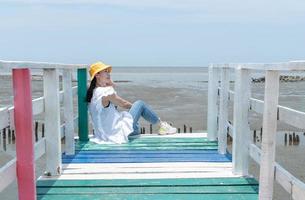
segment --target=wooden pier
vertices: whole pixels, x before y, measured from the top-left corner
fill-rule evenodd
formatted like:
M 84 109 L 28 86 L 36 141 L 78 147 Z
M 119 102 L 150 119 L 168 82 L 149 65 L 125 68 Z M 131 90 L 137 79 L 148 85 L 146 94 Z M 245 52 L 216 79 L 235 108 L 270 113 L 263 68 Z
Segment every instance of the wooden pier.
M 132 139 L 130 143 L 119 145 L 99 145 L 89 142 L 76 142 L 75 155 L 62 155 L 63 170 L 61 175 L 52 177 L 44 176 L 39 178 L 37 182 L 37 198 L 41 200 L 82 199 L 186 199 L 230 199 L 234 200 L 245 199 L 257 199 L 258 195 L 258 183 L 255 179 L 242 177 L 232 173 L 231 154 L 219 154 L 217 142 L 208 140 L 205 134 L 181 134 L 173 136 L 159 136 L 143 135 L 138 138 Z
M 116 145 L 111 144 L 99 145 L 89 142 L 87 105 L 83 102 L 87 85 L 87 64 L 38 63 L 32 62 L 0 61 L 0 68 L 11 69 L 13 73 L 14 107 L 0 108 L 0 130 L 9 126 L 16 136 L 16 158 L 10 161 L 0 169 L 0 192 L 17 178 L 19 200 L 52 199 L 213 199 L 225 200 L 230 199 L 248 199 L 271 200 L 273 196 L 273 185 L 276 180 L 290 195 L 291 199 L 298 200 L 304 200 L 305 192 L 305 184 L 299 180 L 281 166 L 275 162 L 275 139 L 277 122 L 281 121 L 305 131 L 305 113 L 300 111 L 278 105 L 279 89 L 279 76 L 281 71 L 305 71 L 305 62 L 294 62 L 259 64 L 214 64 L 209 67 L 208 120 L 208 133 L 179 134 L 171 136 L 142 135 L 138 138 L 132 138 L 128 144 Z M 261 149 L 253 143 L 251 138 L 248 118 L 249 112 L 255 112 L 262 115 L 263 120 L 262 141 Z M 250 84 L 251 72 L 257 70 L 265 70 L 265 92 L 264 101 L 252 98 Z M 32 100 L 31 95 L 30 69 L 43 69 L 44 97 Z M 33 131 L 33 115 L 44 113 L 45 137 L 35 141 Z M 46 171 L 45 175 L 36 180 L 34 176 L 34 160 L 46 154 Z M 249 172 L 249 159 L 256 161 L 260 166 L 260 175 L 259 180 L 254 180 Z M 73 94 L 78 96 L 78 117 L 74 118 L 73 103 Z M 77 88 L 71 88 L 71 75 L 73 71 L 77 71 Z M 233 102 L 233 122 L 228 121 L 228 104 Z M 232 155 L 228 153 L 227 137 L 229 134 L 232 139 Z M 230 91 L 230 74 L 234 74 L 234 90 Z M 64 109 L 64 124 L 60 124 L 60 109 Z M 62 76 L 63 90 L 59 91 L 59 74 Z M 78 127 L 79 138 L 74 138 L 75 127 Z M 65 138 L 64 149 L 61 148 L 61 138 Z M 0 149 L 7 142 L 0 140 Z

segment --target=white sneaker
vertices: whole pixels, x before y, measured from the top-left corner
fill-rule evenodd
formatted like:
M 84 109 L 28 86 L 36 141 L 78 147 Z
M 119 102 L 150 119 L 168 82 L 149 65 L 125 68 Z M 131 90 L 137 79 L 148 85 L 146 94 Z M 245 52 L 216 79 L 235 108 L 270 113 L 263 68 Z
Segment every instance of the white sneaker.
M 173 134 L 177 133 L 177 128 L 173 127 L 166 122 L 161 121 L 160 123 L 159 134 L 160 135 Z

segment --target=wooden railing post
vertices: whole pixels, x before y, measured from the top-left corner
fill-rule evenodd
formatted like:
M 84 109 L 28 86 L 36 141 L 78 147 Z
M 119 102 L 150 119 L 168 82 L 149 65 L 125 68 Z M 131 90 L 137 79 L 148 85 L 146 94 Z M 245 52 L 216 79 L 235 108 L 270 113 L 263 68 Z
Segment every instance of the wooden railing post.
M 50 175 L 59 175 L 61 172 L 61 144 L 60 121 L 60 114 L 59 91 L 59 78 L 58 69 L 44 69 L 43 76 L 44 91 L 45 105 L 45 126 L 46 148 L 46 172 Z
M 240 175 L 248 175 L 249 148 L 250 138 L 250 129 L 248 120 L 248 116 L 250 100 L 250 81 L 249 70 L 239 68 L 235 70 L 235 76 L 234 97 L 233 128 L 233 140 L 232 151 L 233 173 Z
M 88 111 L 86 99 L 87 85 L 87 70 L 85 69 L 78 69 L 77 73 L 78 79 L 78 123 L 79 131 L 78 129 L 79 140 L 82 141 L 87 141 L 89 140 L 88 135 Z
M 19 200 L 36 200 L 35 172 L 34 151 L 33 125 L 32 108 L 32 100 L 31 81 L 31 77 L 29 69 L 13 69 L 14 109 L 14 116 L 16 135 L 16 146 L 17 168 L 17 172 L 18 192 Z
M 263 131 L 261 149 L 262 149 L 261 158 L 260 168 L 259 187 L 259 200 L 272 200 L 273 192 L 274 174 L 275 152 L 276 133 L 277 127 L 277 110 L 279 91 L 279 72 L 270 70 L 266 72 L 265 83 L 264 105 L 263 122 Z
M 227 133 L 228 113 L 228 102 L 229 82 L 229 68 L 225 65 L 221 70 L 221 84 L 219 112 L 219 119 L 218 138 L 218 152 L 221 154 L 226 154 L 227 144 Z
M 218 107 L 217 103 L 218 99 L 218 95 L 219 79 L 219 69 L 214 67 L 212 66 L 214 65 L 210 65 L 209 67 L 209 71 L 208 90 L 208 116 L 207 114 L 208 120 L 207 128 L 208 132 L 208 136 L 209 140 L 214 140 L 214 142 L 217 138 L 217 123 Z
M 72 70 L 68 69 L 64 69 L 66 70 L 63 70 L 63 78 L 64 104 L 63 102 L 64 110 L 65 132 L 65 151 L 66 155 L 73 155 L 75 150 L 74 139 L 74 126 L 73 107 L 72 88 Z

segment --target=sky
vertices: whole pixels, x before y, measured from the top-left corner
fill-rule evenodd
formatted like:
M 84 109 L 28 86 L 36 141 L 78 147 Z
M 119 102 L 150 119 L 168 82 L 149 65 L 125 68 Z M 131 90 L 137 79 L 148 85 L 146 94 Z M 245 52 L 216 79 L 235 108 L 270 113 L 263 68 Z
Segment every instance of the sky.
M 211 63 L 282 62 L 292 60 L 305 60 L 305 0 L 299 0 L 44 0 L 0 0 L 0 60 L 14 60 L 71 63 L 90 63 L 100 60 L 111 65 L 122 66 L 206 66 Z

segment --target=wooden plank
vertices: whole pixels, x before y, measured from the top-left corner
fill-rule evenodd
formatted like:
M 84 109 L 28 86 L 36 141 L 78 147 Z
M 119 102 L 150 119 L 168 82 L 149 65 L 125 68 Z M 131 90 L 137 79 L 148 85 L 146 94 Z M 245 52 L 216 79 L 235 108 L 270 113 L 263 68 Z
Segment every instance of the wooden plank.
M 229 69 L 227 68 L 222 68 L 221 73 L 221 84 L 220 99 L 219 118 L 218 137 L 218 142 L 219 144 L 218 149 L 220 154 L 224 154 L 226 153 L 227 143 L 227 131 L 228 111 L 228 100 L 229 80 Z
M 45 109 L 45 125 L 46 147 L 46 161 L 47 165 L 45 170 L 52 175 L 56 175 L 60 174 L 61 170 L 61 146 L 60 123 L 60 116 L 59 93 L 59 78 L 57 69 L 44 69 L 44 81 L 43 79 L 44 85 Z
M 37 180 L 37 187 L 77 187 L 81 186 L 86 187 L 105 187 L 114 186 L 118 187 L 123 186 L 139 186 L 143 185 L 158 186 L 162 185 L 165 186 L 195 186 L 202 185 L 200 186 L 219 185 L 227 186 L 234 185 L 258 185 L 258 182 L 253 178 L 237 177 L 233 177 L 229 178 L 214 178 L 200 179 L 196 178 L 176 179 L 132 179 L 100 180 L 93 180 L 89 179 L 85 180 Z
M 150 187 L 152 186 L 129 187 L 89 187 L 75 188 L 67 187 L 55 188 L 57 187 L 51 188 L 38 188 L 37 193 L 39 195 L 46 195 L 53 194 L 51 195 L 66 194 L 66 195 L 73 194 L 77 194 L 81 195 L 86 194 L 102 194 L 100 195 L 109 194 L 127 194 L 125 195 L 141 194 L 190 194 L 188 195 L 195 194 L 213 194 L 217 193 L 220 194 L 224 193 L 229 194 L 257 194 L 258 186 L 248 185 L 241 186 L 203 186 L 205 187 L 199 186 L 179 186 L 171 187 L 170 192 L 167 187 L 162 186 L 158 186 Z
M 282 62 L 278 63 L 238 63 L 218 64 L 213 64 L 214 67 L 222 68 L 225 66 L 229 68 L 240 69 L 258 70 L 262 70 L 267 71 L 267 70 L 272 71 L 304 71 L 305 69 L 305 61 L 301 61 L 303 60 L 299 61 Z
M 304 124 L 305 118 L 305 112 L 303 112 L 289 108 L 282 106 L 278 106 L 279 112 L 279 120 L 284 122 L 293 126 L 301 129 L 305 129 L 305 122 Z
M 87 141 L 89 140 L 88 135 L 89 130 L 88 129 L 88 105 L 86 101 L 87 85 L 87 71 L 84 67 L 84 69 L 78 69 L 77 71 L 78 91 L 78 130 L 79 140 L 82 141 Z
M 250 98 L 250 106 L 251 110 L 252 110 L 258 113 L 263 114 L 264 110 L 264 101 L 253 98 Z
M 17 174 L 18 194 L 19 200 L 32 200 L 36 199 L 35 174 L 34 152 L 34 148 L 33 123 L 32 104 L 31 77 L 29 69 L 13 69 L 12 75 L 13 83 L 14 105 L 14 117 L 16 133 L 16 156 L 17 162 L 16 164 Z
M 265 93 L 264 102 L 263 129 L 264 133 L 262 137 L 262 148 L 260 170 L 260 174 L 259 199 L 266 199 L 272 200 L 273 192 L 274 171 L 275 153 L 275 147 L 277 123 L 277 110 L 279 91 L 279 72 L 275 71 L 266 71 Z
M 137 136 L 130 136 L 129 138 L 159 138 L 206 138 L 208 134 L 206 133 L 184 133 L 168 135 L 159 135 L 155 133 L 153 133 L 153 134 Z M 77 136 L 76 139 L 78 139 Z
M 168 169 L 175 168 L 187 168 L 192 167 L 201 168 L 222 167 L 226 168 L 231 167 L 232 167 L 232 163 L 228 162 L 221 162 L 217 163 L 213 162 L 174 162 L 170 163 L 138 163 L 135 167 L 135 163 L 113 163 L 109 164 L 103 163 L 85 164 L 83 163 L 63 164 L 63 169 L 70 168 L 77 168 L 75 169 L 84 168 L 113 168 L 111 169 L 118 168 L 166 168 L 170 168 Z
M 10 116 L 8 110 L 8 108 L 0 108 L 0 127 L 1 131 L 2 129 L 7 127 L 9 125 L 10 119 L 9 121 Z
M 43 138 L 41 139 L 36 143 L 35 144 L 35 160 L 39 159 L 39 158 L 45 154 L 46 150 L 46 140 L 47 139 Z
M 37 115 L 44 112 L 44 97 L 39 97 L 41 98 L 37 98 L 32 101 L 33 105 L 33 115 Z
M 297 200 L 303 200 L 305 196 L 305 184 L 296 178 L 286 170 L 279 165 L 277 164 L 275 164 L 275 179 L 292 197 L 292 199 Z
M 204 172 L 176 173 L 145 173 L 133 174 L 129 173 L 127 174 L 123 173 L 111 174 L 88 174 L 70 175 L 66 175 L 64 174 L 59 176 L 45 177 L 41 177 L 40 180 L 73 180 L 104 179 L 136 179 L 157 179 L 174 178 L 172 179 L 181 178 L 213 178 L 234 177 L 240 177 L 239 175 L 235 175 L 230 171 L 219 171 L 215 172 Z
M 112 169 L 108 168 L 104 169 L 98 168 L 89 167 L 91 168 L 85 168 L 78 169 L 72 168 L 65 168 L 62 174 L 103 174 L 126 173 L 130 174 L 137 173 L 174 173 L 181 172 L 179 173 L 194 172 L 210 172 L 225 171 L 229 172 L 233 169 L 230 167 L 218 167 L 198 168 L 199 167 L 191 168 L 193 167 L 185 168 L 170 168 L 172 169 L 166 168 L 116 168 Z
M 64 111 L 65 131 L 65 153 L 68 155 L 74 155 L 75 148 L 74 143 L 74 126 L 73 107 L 72 87 L 72 71 L 70 70 L 64 70 L 63 73 L 63 80 L 64 100 Z
M 304 198 L 305 194 L 305 183 L 304 183 L 295 177 L 277 163 L 276 162 L 274 166 L 275 168 L 275 179 L 290 195 L 291 193 L 292 198 L 296 200 L 301 200 Z M 250 154 L 253 159 L 259 164 L 260 164 L 260 157 L 261 151 L 256 145 L 252 144 L 250 148 Z
M 245 200 L 243 199 L 252 200 L 257 200 L 257 194 L 233 194 L 235 195 L 229 194 L 192 194 L 191 196 L 188 194 L 145 194 L 147 195 L 141 194 L 135 194 L 131 195 L 121 194 L 104 194 L 103 197 L 104 199 L 129 200 L 139 199 L 152 200 L 158 199 L 161 200 L 165 199 L 168 200 L 189 200 L 190 198 L 193 200 L 200 200 L 204 199 L 215 200 Z M 100 195 L 89 194 L 91 195 L 69 195 L 69 199 L 78 200 L 85 200 L 100 199 L 102 195 L 98 194 Z M 67 195 L 45 195 L 47 196 L 38 195 L 38 199 L 43 200 L 65 200 L 67 199 Z
M 23 61 L 10 61 L 0 60 L 0 67 L 2 67 L 4 69 L 15 69 L 27 67 L 27 68 L 36 69 L 56 69 L 54 68 L 61 69 L 71 69 L 86 68 L 90 65 L 88 64 L 73 64 L 55 63 L 41 62 Z
M 209 65 L 209 72 L 208 91 L 208 122 L 207 126 L 208 132 L 208 138 L 211 140 L 216 140 L 217 138 L 217 119 L 218 107 L 217 103 L 218 95 L 217 96 L 219 81 L 219 69 L 215 68 L 214 69 L 212 64 L 210 67 Z
M 237 69 L 235 74 L 236 76 L 235 81 L 235 85 L 234 104 L 233 119 L 234 117 L 233 128 L 233 143 L 232 145 L 233 171 L 235 174 L 244 175 L 244 176 L 248 175 L 248 157 L 249 152 L 248 148 L 250 141 L 250 130 L 248 118 L 249 105 L 250 91 L 250 74 L 249 70 L 241 69 Z
M 14 159 L 8 162 L 3 166 L 0 169 L 0 192 L 2 191 L 13 182 L 16 178 L 16 158 L 14 158 Z

